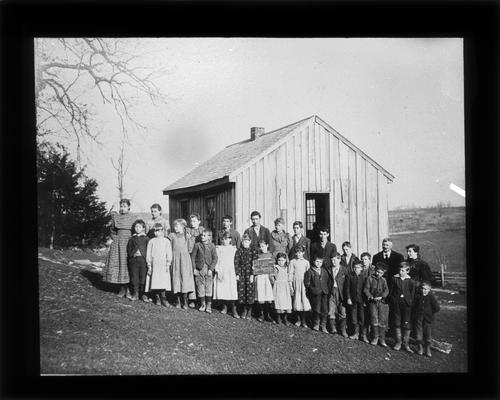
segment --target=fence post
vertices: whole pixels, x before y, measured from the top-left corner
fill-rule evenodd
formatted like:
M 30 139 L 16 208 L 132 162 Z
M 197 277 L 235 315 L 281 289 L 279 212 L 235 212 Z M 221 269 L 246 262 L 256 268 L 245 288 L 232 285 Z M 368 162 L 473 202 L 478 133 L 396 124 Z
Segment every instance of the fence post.
M 441 275 L 442 287 L 444 288 L 445 283 L 444 272 L 445 267 L 444 263 L 441 263 Z

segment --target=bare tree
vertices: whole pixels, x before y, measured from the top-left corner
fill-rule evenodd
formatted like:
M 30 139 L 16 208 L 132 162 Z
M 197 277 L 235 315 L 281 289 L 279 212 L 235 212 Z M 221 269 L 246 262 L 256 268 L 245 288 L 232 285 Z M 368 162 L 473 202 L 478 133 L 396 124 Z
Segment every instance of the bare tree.
M 109 105 L 113 108 L 120 120 L 123 137 L 127 137 L 129 128 L 142 130 L 146 128 L 133 113 L 133 107 L 139 96 L 146 96 L 154 106 L 165 101 L 165 96 L 153 81 L 164 72 L 159 69 L 152 69 L 138 64 L 141 56 L 138 51 L 139 42 L 135 41 L 135 48 L 130 39 L 102 38 L 62 38 L 46 39 L 36 38 L 35 43 L 35 99 L 37 111 L 37 131 L 39 137 L 49 131 L 57 131 L 67 138 L 76 139 L 79 158 L 81 141 L 87 139 L 97 142 L 101 130 L 91 123 L 95 116 L 95 107 L 87 101 L 90 94 L 97 93 L 104 105 Z
M 124 166 L 124 142 L 122 139 L 122 143 L 120 153 L 116 162 L 116 165 L 112 158 L 111 159 L 112 166 L 116 170 L 117 174 L 117 188 L 119 192 L 119 198 L 121 201 L 124 197 L 124 178 L 128 171 L 129 165 Z

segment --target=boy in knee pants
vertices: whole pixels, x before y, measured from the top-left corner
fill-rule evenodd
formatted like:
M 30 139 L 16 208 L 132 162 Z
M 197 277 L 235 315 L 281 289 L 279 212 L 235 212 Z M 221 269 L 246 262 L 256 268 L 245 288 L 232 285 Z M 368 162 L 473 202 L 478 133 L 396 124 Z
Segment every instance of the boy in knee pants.
M 429 282 L 423 281 L 421 288 L 421 292 L 416 295 L 413 309 L 414 321 L 418 345 L 418 354 L 423 355 L 423 348 L 422 343 L 425 347 L 425 352 L 426 356 L 430 357 L 432 356 L 430 348 L 432 336 L 432 325 L 434 321 L 434 314 L 440 310 L 439 304 L 431 292 L 431 286 Z
M 191 257 L 194 270 L 194 275 L 197 295 L 200 299 L 200 306 L 199 311 L 206 311 L 208 314 L 212 312 L 211 307 L 213 280 L 213 272 L 217 263 L 218 258 L 214 244 L 210 243 L 208 231 L 203 231 L 200 236 L 201 242 L 195 243 Z
M 402 340 L 404 349 L 409 353 L 413 353 L 413 352 L 409 345 L 409 337 L 411 328 L 410 324 L 411 318 L 411 311 L 415 294 L 415 282 L 409 277 L 409 264 L 405 261 L 400 263 L 399 274 L 394 275 L 390 289 L 389 296 L 393 306 L 393 320 L 396 338 L 396 343 L 394 347 L 396 351 L 401 349 Z
M 370 344 L 375 345 L 379 342 L 382 347 L 387 347 L 385 340 L 385 335 L 387 324 L 389 309 L 386 299 L 389 293 L 387 282 L 383 276 L 385 272 L 386 266 L 383 262 L 377 262 L 374 273 L 366 279 L 364 287 L 364 293 L 367 299 L 368 303 L 371 327 L 373 337 Z

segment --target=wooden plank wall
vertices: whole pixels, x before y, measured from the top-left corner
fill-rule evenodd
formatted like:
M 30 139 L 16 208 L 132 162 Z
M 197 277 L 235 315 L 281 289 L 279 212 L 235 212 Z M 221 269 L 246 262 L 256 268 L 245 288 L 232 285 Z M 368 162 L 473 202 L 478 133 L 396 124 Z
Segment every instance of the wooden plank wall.
M 189 194 L 174 196 L 169 196 L 169 215 L 170 223 L 181 216 L 181 211 L 180 202 L 183 200 L 189 200 L 189 213 L 195 212 L 199 213 L 201 217 L 201 222 L 203 226 L 207 226 L 207 207 L 205 199 L 209 196 L 215 196 L 215 226 L 217 230 L 222 229 L 222 217 L 227 214 L 232 216 L 235 222 L 235 208 L 233 200 L 236 194 L 236 189 L 234 184 L 230 184 L 217 189 L 213 189 L 206 191 L 194 192 Z
M 387 178 L 360 154 L 329 132 L 326 127 L 316 122 L 312 122 L 291 134 L 286 142 L 258 160 L 236 176 L 235 202 L 235 228 L 242 232 L 250 225 L 250 213 L 254 210 L 260 211 L 263 217 L 262 224 L 270 229 L 274 227 L 273 220 L 279 216 L 285 217 L 286 231 L 291 232 L 293 221 L 299 220 L 305 223 L 305 192 L 330 193 L 331 237 L 339 249 L 343 241 L 351 241 L 355 255 L 367 250 L 373 254 L 379 250 L 381 238 L 388 235 L 387 194 Z

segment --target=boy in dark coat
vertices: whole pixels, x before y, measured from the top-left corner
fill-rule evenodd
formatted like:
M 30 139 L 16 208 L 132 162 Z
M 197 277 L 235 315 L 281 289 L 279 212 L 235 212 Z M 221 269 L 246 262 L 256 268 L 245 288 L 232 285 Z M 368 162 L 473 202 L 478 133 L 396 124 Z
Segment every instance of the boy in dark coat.
M 200 299 L 201 305 L 198 311 L 206 311 L 207 313 L 211 313 L 211 305 L 213 281 L 213 273 L 218 260 L 216 249 L 214 244 L 209 241 L 209 235 L 208 231 L 203 231 L 200 236 L 201 242 L 195 243 L 191 255 L 197 295 Z
M 313 242 L 311 245 L 311 260 L 313 260 L 318 256 L 323 259 L 323 263 L 324 267 L 328 269 L 332 267 L 331 259 L 337 252 L 336 245 L 328 240 L 330 235 L 328 227 L 318 227 L 319 235 L 319 242 Z
M 130 238 L 127 244 L 128 267 L 130 279 L 130 294 L 127 294 L 127 298 L 132 301 L 136 301 L 140 297 L 142 301 L 146 302 L 150 301 L 144 293 L 146 280 L 147 268 L 146 256 L 147 252 L 147 246 L 149 239 L 145 232 L 146 228 L 146 223 L 142 220 L 136 220 L 133 225 L 131 230 L 135 232 Z
M 364 324 L 365 301 L 363 290 L 366 277 L 362 272 L 363 266 L 362 261 L 358 260 L 353 263 L 353 275 L 347 275 L 344 287 L 344 296 L 346 299 L 348 316 L 354 332 L 349 338 L 352 339 L 358 339 L 360 333 L 363 340 L 366 341 L 366 332 Z
M 399 273 L 392 278 L 392 282 L 390 286 L 389 294 L 393 307 L 393 321 L 395 329 L 396 341 L 394 348 L 394 350 L 400 350 L 402 336 L 404 349 L 410 353 L 414 353 L 409 346 L 411 307 L 412 309 L 416 286 L 414 281 L 409 277 L 409 264 L 405 261 L 401 263 L 400 262 Z
M 422 342 L 425 346 L 425 350 L 426 356 L 430 357 L 432 356 L 430 348 L 431 347 L 432 331 L 432 325 L 434 321 L 434 314 L 440 310 L 439 304 L 431 292 L 431 283 L 424 281 L 421 286 L 422 292 L 416 294 L 413 309 L 413 315 L 418 345 L 418 354 L 422 356 L 423 352 Z
M 335 321 L 337 321 L 340 332 L 340 334 L 347 339 L 348 335 L 346 329 L 346 312 L 344 292 L 344 286 L 346 277 L 348 273 L 347 269 L 341 264 L 341 256 L 337 252 L 331 259 L 333 267 L 327 269 L 331 275 L 332 284 L 330 288 L 329 305 L 329 310 L 328 314 L 330 331 L 332 334 L 337 332 Z
M 304 235 L 303 229 L 303 225 L 301 221 L 295 221 L 293 224 L 293 228 L 294 234 L 291 238 L 292 242 L 292 247 L 288 254 L 290 261 L 296 257 L 296 246 L 303 246 L 305 250 L 304 253 L 304 257 L 307 261 L 311 261 L 311 240 Z
M 389 293 L 387 282 L 383 277 L 386 268 L 386 264 L 382 262 L 378 262 L 375 266 L 375 272 L 366 279 L 364 287 L 364 293 L 368 302 L 371 326 L 373 338 L 370 344 L 375 345 L 380 341 L 380 345 L 383 347 L 387 347 L 385 340 L 385 334 L 387 325 L 389 309 L 386 299 Z
M 251 247 L 258 251 L 260 249 L 259 245 L 260 241 L 264 240 L 268 245 L 271 241 L 271 233 L 268 228 L 264 227 L 260 222 L 261 218 L 261 214 L 257 211 L 252 211 L 251 216 L 252 225 L 244 231 L 244 235 L 245 234 L 249 235 L 251 242 Z
M 310 300 L 313 314 L 313 330 L 319 331 L 321 326 L 321 332 L 328 333 L 326 326 L 326 318 L 328 311 L 328 299 L 329 289 L 331 286 L 331 277 L 328 271 L 323 266 L 323 259 L 317 255 L 310 269 L 307 270 L 304 275 L 304 284 L 306 288 L 308 296 Z
M 342 253 L 341 258 L 341 265 L 343 265 L 347 270 L 350 276 L 354 274 L 354 263 L 359 260 L 357 256 L 353 254 L 351 244 L 351 243 L 347 241 L 342 244 L 343 255 Z

